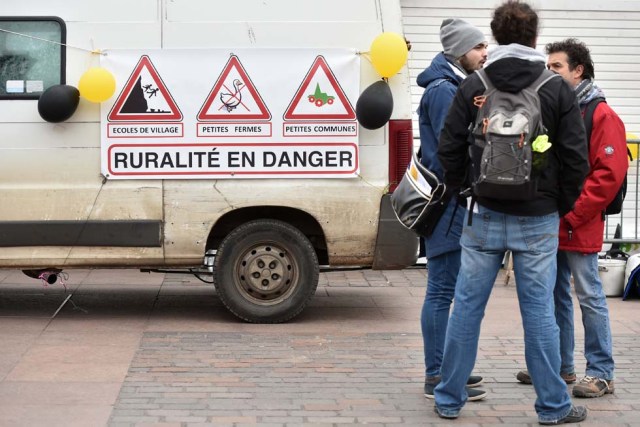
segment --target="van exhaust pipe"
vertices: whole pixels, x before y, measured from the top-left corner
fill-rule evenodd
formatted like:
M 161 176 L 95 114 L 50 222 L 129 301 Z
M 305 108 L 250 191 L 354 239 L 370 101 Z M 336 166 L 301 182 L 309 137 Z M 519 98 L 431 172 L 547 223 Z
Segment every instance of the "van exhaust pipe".
M 25 275 L 32 278 L 41 280 L 44 286 L 53 285 L 59 280 L 62 285 L 65 286 L 62 275 L 66 275 L 61 269 L 53 268 L 38 270 L 21 270 Z

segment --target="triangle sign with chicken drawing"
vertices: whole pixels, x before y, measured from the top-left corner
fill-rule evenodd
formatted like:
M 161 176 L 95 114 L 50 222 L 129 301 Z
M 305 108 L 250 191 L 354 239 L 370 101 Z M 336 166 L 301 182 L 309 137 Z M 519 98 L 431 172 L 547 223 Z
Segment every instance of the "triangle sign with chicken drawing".
M 236 55 L 232 55 L 227 63 L 200 110 L 197 117 L 199 121 L 215 121 L 222 120 L 226 121 L 247 120 L 271 120 L 271 114 Z

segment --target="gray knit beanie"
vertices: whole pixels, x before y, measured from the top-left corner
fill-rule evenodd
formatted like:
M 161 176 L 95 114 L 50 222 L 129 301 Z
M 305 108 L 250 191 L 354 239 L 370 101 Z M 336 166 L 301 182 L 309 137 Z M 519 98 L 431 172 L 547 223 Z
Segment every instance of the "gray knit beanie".
M 440 38 L 444 51 L 444 55 L 449 55 L 456 59 L 463 56 L 477 45 L 486 41 L 487 39 L 479 29 L 464 20 L 457 18 L 449 18 L 443 20 L 440 29 Z

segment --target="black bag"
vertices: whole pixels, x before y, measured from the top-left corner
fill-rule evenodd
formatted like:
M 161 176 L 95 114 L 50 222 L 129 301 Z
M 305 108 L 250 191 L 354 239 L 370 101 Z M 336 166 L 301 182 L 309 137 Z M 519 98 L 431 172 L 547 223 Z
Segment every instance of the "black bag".
M 612 215 L 619 214 L 622 210 L 624 200 L 626 196 L 627 188 L 627 175 L 626 173 L 623 182 L 620 188 L 611 202 L 606 208 L 603 215 Z M 602 98 L 595 98 L 588 103 L 585 109 L 583 118 L 587 136 L 588 144 L 590 144 L 593 122 L 593 117 L 596 107 L 602 102 L 607 102 Z M 630 161 L 633 161 L 632 153 L 627 145 L 627 154 Z
M 391 196 L 391 205 L 398 220 L 407 228 L 424 237 L 430 236 L 446 208 L 447 200 L 445 196 L 446 188 L 445 184 L 440 181 L 436 175 L 421 164 L 417 156 L 413 153 L 412 159 L 402 179 Z

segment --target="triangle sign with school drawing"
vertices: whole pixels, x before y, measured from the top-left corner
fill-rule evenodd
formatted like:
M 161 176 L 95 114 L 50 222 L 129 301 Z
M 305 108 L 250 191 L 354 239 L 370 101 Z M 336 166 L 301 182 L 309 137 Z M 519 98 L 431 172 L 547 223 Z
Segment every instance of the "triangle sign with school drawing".
M 352 106 L 332 71 L 323 56 L 318 55 L 291 101 L 284 115 L 284 120 L 355 120 L 356 115 Z
M 181 121 L 183 116 L 165 84 L 147 55 L 142 55 L 114 104 L 108 115 L 108 121 Z
M 206 99 L 197 116 L 198 121 L 210 121 L 271 120 L 271 115 L 263 100 L 237 56 L 231 56 Z

